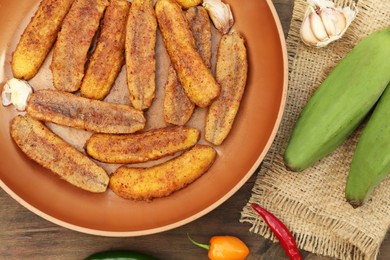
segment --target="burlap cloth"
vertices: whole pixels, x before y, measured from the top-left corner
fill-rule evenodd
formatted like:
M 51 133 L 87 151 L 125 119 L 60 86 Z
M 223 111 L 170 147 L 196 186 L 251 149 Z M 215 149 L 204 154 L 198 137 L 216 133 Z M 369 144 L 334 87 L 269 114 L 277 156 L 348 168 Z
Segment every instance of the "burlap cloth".
M 301 110 L 319 84 L 338 61 L 348 53 L 354 45 L 360 41 L 363 37 L 376 30 L 384 28 L 390 25 L 390 1 L 373 0 L 357 1 L 357 7 L 359 12 L 357 17 L 341 40 L 321 49 L 307 47 L 300 41 L 299 30 L 307 5 L 306 0 L 295 0 L 290 30 L 287 39 L 287 44 L 289 60 L 289 81 L 287 101 L 282 122 L 275 140 L 260 169 L 249 201 L 242 211 L 240 221 L 252 223 L 251 231 L 276 241 L 274 237 L 264 222 L 250 207 L 250 203 L 254 202 L 258 203 L 279 217 L 293 233 L 299 248 L 315 253 L 342 259 L 375 259 L 390 224 L 390 177 L 382 182 L 374 191 L 370 200 L 362 207 L 355 209 L 346 202 L 344 195 L 345 184 L 353 152 L 362 127 L 351 136 L 341 147 L 306 171 L 299 173 L 288 172 L 283 163 L 282 155 L 293 127 Z M 347 5 L 351 4 L 351 0 L 339 0 L 336 4 Z

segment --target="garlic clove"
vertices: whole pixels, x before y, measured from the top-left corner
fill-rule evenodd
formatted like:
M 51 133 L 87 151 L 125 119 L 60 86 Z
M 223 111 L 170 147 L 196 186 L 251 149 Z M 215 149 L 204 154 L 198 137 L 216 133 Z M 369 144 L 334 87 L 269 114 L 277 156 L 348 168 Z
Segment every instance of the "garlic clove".
M 354 4 L 343 8 L 335 6 L 334 2 L 327 0 L 307 0 L 309 5 L 306 11 L 301 27 L 301 38 L 304 43 L 309 46 L 324 47 L 328 45 L 328 44 L 341 38 L 357 15 L 358 14 L 358 10 Z M 314 35 L 317 41 L 313 40 L 307 26 L 307 20 L 309 20 L 311 33 Z
M 27 102 L 29 97 L 32 92 L 32 89 L 28 82 L 20 79 L 13 78 L 9 80 L 8 80 L 3 89 L 2 94 L 2 102 L 4 106 L 9 106 L 7 105 L 13 104 L 17 110 L 22 111 L 26 110 Z
M 309 15 L 309 17 L 311 28 L 311 29 L 315 37 L 320 41 L 322 41 L 328 38 L 328 35 L 325 29 L 325 28 L 324 24 L 323 24 L 320 16 L 315 12 L 314 12 Z
M 302 24 L 300 33 L 301 35 L 301 37 L 304 43 L 308 45 L 315 45 L 319 41 L 314 35 L 311 29 L 310 21 L 309 19 L 305 19 Z
M 3 88 L 2 95 L 2 102 L 3 106 L 8 106 L 12 104 L 11 97 L 11 89 L 8 84 L 5 84 Z
M 207 10 L 212 21 L 215 27 L 223 34 L 227 34 L 230 30 L 234 23 L 234 20 L 232 12 L 229 5 L 224 3 L 220 0 L 203 0 L 203 7 Z
M 335 28 L 336 26 L 336 35 L 338 35 L 342 33 L 347 26 L 347 21 L 345 16 L 344 13 L 340 12 L 337 12 L 336 15 Z
M 338 34 L 337 31 L 336 24 L 337 18 L 335 13 L 333 13 L 331 9 L 325 9 L 326 10 L 322 10 L 320 13 L 321 20 L 325 28 L 326 32 L 329 37 L 331 37 Z

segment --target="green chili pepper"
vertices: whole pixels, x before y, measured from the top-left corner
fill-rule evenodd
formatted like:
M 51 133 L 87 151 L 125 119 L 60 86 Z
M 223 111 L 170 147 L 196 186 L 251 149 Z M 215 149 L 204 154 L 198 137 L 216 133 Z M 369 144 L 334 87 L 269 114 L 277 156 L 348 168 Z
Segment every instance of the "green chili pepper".
M 138 252 L 123 250 L 113 250 L 111 251 L 107 251 L 95 253 L 87 257 L 85 260 L 159 260 L 158 258 Z

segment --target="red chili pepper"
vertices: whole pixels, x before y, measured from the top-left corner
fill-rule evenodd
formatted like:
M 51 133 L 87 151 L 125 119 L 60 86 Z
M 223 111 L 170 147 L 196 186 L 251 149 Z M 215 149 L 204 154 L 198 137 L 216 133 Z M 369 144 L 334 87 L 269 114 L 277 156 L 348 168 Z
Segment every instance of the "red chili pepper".
M 294 238 L 290 232 L 284 224 L 276 217 L 271 213 L 254 202 L 251 206 L 264 220 L 271 230 L 275 235 L 279 241 L 281 245 L 285 250 L 288 257 L 292 260 L 301 260 L 302 258 L 296 245 Z

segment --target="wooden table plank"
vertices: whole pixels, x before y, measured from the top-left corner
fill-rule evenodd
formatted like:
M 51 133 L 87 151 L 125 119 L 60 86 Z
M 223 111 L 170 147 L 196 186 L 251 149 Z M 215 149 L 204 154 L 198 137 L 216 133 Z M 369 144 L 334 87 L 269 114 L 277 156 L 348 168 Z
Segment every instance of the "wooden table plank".
M 101 237 L 80 233 L 57 226 L 35 215 L 20 205 L 0 189 L 0 259 L 57 259 L 61 260 L 82 259 L 92 253 L 99 251 L 111 249 L 123 249 L 136 250 L 151 254 L 164 259 L 192 260 L 207 259 L 207 254 L 205 250 L 194 246 L 186 239 L 189 233 L 196 241 L 207 242 L 212 235 L 234 235 L 240 237 L 249 247 L 251 251 L 249 259 L 288 259 L 280 245 L 271 242 L 259 236 L 249 232 L 249 224 L 239 223 L 240 211 L 249 199 L 255 178 L 253 175 L 250 180 L 234 195 L 222 205 L 213 211 L 199 219 L 181 227 L 158 234 L 140 237 L 118 238 Z M 292 11 L 293 0 L 273 0 L 280 18 L 286 36 L 287 35 Z M 390 255 L 390 239 L 386 239 L 382 245 L 378 260 L 388 259 Z M 305 252 L 301 252 L 306 260 L 323 260 L 330 259 Z

